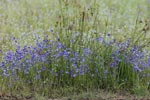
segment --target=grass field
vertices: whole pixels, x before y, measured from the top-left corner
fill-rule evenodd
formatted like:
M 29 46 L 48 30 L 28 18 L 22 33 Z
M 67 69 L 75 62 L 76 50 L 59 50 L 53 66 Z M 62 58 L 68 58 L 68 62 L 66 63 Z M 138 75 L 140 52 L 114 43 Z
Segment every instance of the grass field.
M 87 98 L 94 98 L 98 100 L 105 99 L 112 100 L 108 97 L 104 97 L 105 92 L 102 92 L 102 97 L 97 96 L 100 90 L 110 91 L 114 93 L 109 96 L 114 99 L 121 98 L 120 96 L 114 97 L 115 93 L 128 93 L 132 94 L 131 100 L 134 96 L 133 95 L 145 97 L 149 98 L 150 84 L 150 53 L 149 49 L 150 43 L 150 0 L 76 0 L 0 0 L 0 96 L 6 98 L 14 100 L 18 98 L 28 100 L 30 99 L 43 100 L 50 98 L 60 98 L 67 97 L 71 99 L 70 94 L 76 99 L 74 96 L 80 96 L 84 93 Z M 81 97 L 81 100 L 87 100 Z

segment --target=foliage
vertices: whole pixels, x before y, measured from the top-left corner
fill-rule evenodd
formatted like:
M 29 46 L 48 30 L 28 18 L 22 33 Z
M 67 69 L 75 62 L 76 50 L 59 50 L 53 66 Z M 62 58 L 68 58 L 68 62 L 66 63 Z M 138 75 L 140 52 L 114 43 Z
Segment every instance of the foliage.
M 63 0 L 56 1 L 46 0 L 41 1 L 39 0 L 23 0 L 21 1 L 17 0 L 13 1 L 9 0 L 1 0 L 0 3 L 3 14 L 0 16 L 0 20 L 4 20 L 1 26 L 1 33 L 3 37 L 1 41 L 1 46 L 0 83 L 1 91 L 8 91 L 10 93 L 14 93 L 24 91 L 42 93 L 42 95 L 49 95 L 51 96 L 57 92 L 61 95 L 65 95 L 63 93 L 73 92 L 78 93 L 85 91 L 96 89 L 101 89 L 116 90 L 121 89 L 137 93 L 140 90 L 149 90 L 150 57 L 149 46 L 150 41 L 148 35 L 149 29 L 148 20 L 147 22 L 148 16 L 145 6 L 137 6 L 139 4 L 144 5 L 144 1 L 126 0 L 118 3 L 117 0 L 108 2 L 110 0 L 94 0 L 89 3 L 91 1 L 81 0 L 79 3 L 75 0 L 71 1 Z M 52 10 L 52 4 L 57 6 L 54 10 Z M 124 4 L 130 6 L 125 6 L 128 8 L 124 8 Z M 7 9 L 3 9 L 5 5 Z M 144 16 L 140 14 L 144 12 Z M 135 88 L 139 86 L 139 90 Z M 17 4 L 19 6 L 13 6 Z M 48 4 L 51 5 L 49 8 Z M 135 8 L 138 7 L 138 10 Z M 6 23 L 10 22 L 10 24 Z

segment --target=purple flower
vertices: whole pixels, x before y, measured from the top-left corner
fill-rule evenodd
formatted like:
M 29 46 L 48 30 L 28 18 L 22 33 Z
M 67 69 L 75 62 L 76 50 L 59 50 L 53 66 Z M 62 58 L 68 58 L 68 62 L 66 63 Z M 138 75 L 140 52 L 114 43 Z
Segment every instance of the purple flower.
M 150 66 L 150 56 L 147 61 L 147 65 Z
M 85 56 L 93 54 L 92 53 L 92 51 L 88 48 L 84 48 L 83 53 Z
M 8 77 L 9 76 L 8 69 L 6 68 L 4 68 L 2 74 L 4 76 Z
M 40 80 L 40 74 L 37 74 L 34 79 L 38 80 L 39 78 Z
M 104 74 L 108 74 L 108 70 L 104 70 Z
M 85 73 L 81 68 L 80 71 L 80 75 L 84 75 Z
M 135 46 L 131 49 L 131 53 L 136 53 L 137 49 L 137 47 Z
M 4 67 L 5 66 L 5 62 L 2 62 L 0 66 L 0 67 Z
M 6 58 L 5 56 L 6 61 L 12 61 L 14 57 L 14 55 L 12 51 L 8 51 L 7 53 L 6 51 Z
M 77 75 L 78 74 L 73 74 L 72 77 L 76 77 Z
M 15 59 L 16 61 L 21 60 L 24 56 L 24 51 L 23 51 L 18 48 L 15 53 Z
M 57 49 L 55 50 L 59 50 L 65 47 L 62 43 L 59 42 L 58 41 L 56 45 Z
M 133 70 L 136 71 L 140 72 L 143 71 L 139 68 L 138 63 L 134 63 L 134 65 Z
M 142 71 L 136 64 L 133 68 L 134 72 L 135 71 L 141 72 Z
M 102 43 L 104 39 L 102 38 L 104 37 L 100 37 L 96 39 L 98 42 Z
M 69 74 L 69 72 L 67 71 L 64 73 Z
M 109 33 L 107 33 L 107 36 L 110 37 L 112 35 Z
M 48 68 L 44 66 L 43 66 L 42 69 L 42 71 L 44 71 Z
M 112 62 L 110 65 L 111 68 L 116 67 L 117 67 L 117 63 L 116 62 Z

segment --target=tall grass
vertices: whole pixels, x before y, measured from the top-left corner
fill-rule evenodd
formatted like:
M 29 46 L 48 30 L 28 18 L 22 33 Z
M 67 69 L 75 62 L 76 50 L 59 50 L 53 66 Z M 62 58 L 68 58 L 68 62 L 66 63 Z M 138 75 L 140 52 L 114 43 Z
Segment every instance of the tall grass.
M 136 88 L 140 89 L 149 90 L 149 68 L 150 64 L 149 46 L 150 41 L 148 36 L 149 32 L 148 12 L 146 2 L 147 1 L 125 0 L 121 2 L 108 0 L 92 0 L 94 1 L 86 0 L 76 1 L 60 0 L 56 1 L 50 0 L 23 0 L 21 1 L 17 0 L 13 1 L 7 0 L 1 0 L 0 2 L 2 15 L 0 17 L 1 24 L 0 28 L 2 37 L 1 42 L 1 70 L 0 83 L 1 91 L 10 93 L 11 94 L 20 93 L 22 96 L 26 96 L 26 92 L 34 94 L 36 92 L 43 95 L 52 96 L 58 94 L 62 95 L 70 93 L 79 93 L 83 91 L 87 91 L 97 89 L 119 90 L 121 89 L 133 92 L 137 92 Z

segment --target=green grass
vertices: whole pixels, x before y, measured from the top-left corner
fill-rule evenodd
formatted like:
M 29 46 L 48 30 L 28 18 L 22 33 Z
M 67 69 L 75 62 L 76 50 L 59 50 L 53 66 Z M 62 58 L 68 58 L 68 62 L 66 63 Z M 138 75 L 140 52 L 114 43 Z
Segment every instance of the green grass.
M 10 40 L 10 36 L 14 36 L 18 38 L 18 42 L 21 46 L 26 45 L 34 45 L 37 40 L 37 33 L 41 41 L 47 33 L 50 35 L 49 39 L 53 40 L 57 34 L 61 42 L 65 44 L 73 50 L 78 51 L 82 54 L 81 47 L 91 47 L 95 54 L 100 54 L 102 58 L 96 59 L 94 55 L 91 59 L 96 60 L 102 59 L 106 60 L 99 65 L 97 64 L 95 65 L 88 62 L 88 57 L 86 62 L 90 67 L 91 71 L 94 71 L 94 69 L 101 65 L 106 67 L 106 69 L 100 69 L 99 68 L 99 72 L 103 72 L 105 70 L 109 70 L 109 64 L 111 60 L 109 57 L 116 48 L 110 46 L 104 45 L 97 45 L 97 42 L 92 42 L 91 38 L 102 36 L 106 37 L 106 40 L 116 39 L 116 43 L 120 43 L 131 37 L 131 45 L 142 45 L 144 49 L 149 50 L 150 36 L 150 32 L 148 28 L 150 28 L 150 16 L 149 9 L 150 5 L 147 0 L 122 0 L 124 1 L 116 0 L 66 0 L 9 0 L 1 0 L 0 3 L 0 48 L 3 52 L 10 50 L 15 50 L 13 42 Z M 43 82 L 50 82 L 50 80 L 38 81 L 33 80 L 35 84 L 30 87 L 26 84 L 19 81 L 17 82 L 16 89 L 20 89 L 19 92 L 24 91 L 20 94 L 24 97 L 32 95 L 37 96 L 37 98 L 40 93 L 44 97 L 45 95 L 49 95 L 53 97 L 68 95 L 68 93 L 81 93 L 86 91 L 94 90 L 100 87 L 109 90 L 115 89 L 118 90 L 128 87 L 129 88 L 125 90 L 129 90 L 138 95 L 143 95 L 147 93 L 143 93 L 148 90 L 146 83 L 149 78 L 145 79 L 140 79 L 140 75 L 136 73 L 132 73 L 132 66 L 126 65 L 125 62 L 121 62 L 118 66 L 122 66 L 117 69 L 117 74 L 115 78 L 110 74 L 106 80 L 100 79 L 97 77 L 87 79 L 88 76 L 80 76 L 71 80 L 68 79 L 68 77 L 59 77 L 64 81 L 60 83 L 62 81 L 55 81 L 55 77 L 49 78 L 53 81 L 58 82 L 61 87 L 61 83 L 66 84 L 69 81 L 73 87 L 63 88 L 58 88 L 50 90 L 51 86 L 47 88 L 47 85 L 43 87 L 41 83 L 46 84 Z M 77 41 L 74 45 L 69 42 L 72 36 L 71 35 L 75 32 L 79 32 L 82 33 L 75 38 L 76 42 Z M 67 65 L 62 58 L 58 65 Z M 32 78 L 34 74 L 34 67 L 31 71 L 30 78 Z M 111 33 L 111 38 L 107 37 L 107 33 Z M 43 64 L 36 64 L 35 68 L 39 67 Z M 1 78 L 1 82 L 10 81 Z M 125 82 L 126 77 L 129 77 L 129 82 Z M 3 87 L 4 83 L 1 83 L 0 86 Z M 102 73 L 100 73 L 101 76 L 106 76 Z M 74 84 L 75 81 L 79 82 L 78 84 Z M 125 55 L 124 53 L 123 55 L 119 55 L 121 59 L 121 57 Z M 4 91 L 9 87 L 4 87 Z M 35 94 L 29 93 L 37 91 Z M 5 92 L 10 92 L 13 90 L 9 90 Z M 61 70 L 59 69 L 55 68 L 55 70 Z M 24 77 L 22 73 L 20 76 Z M 1 59 L 3 60 L 1 53 Z M 54 64 L 52 67 L 56 67 Z M 149 69 L 148 71 L 145 73 L 149 73 Z M 19 94 L 17 92 L 13 94 Z M 41 100 L 43 99 L 41 96 Z
M 1 21 L 1 34 L 6 34 L 4 33 L 19 35 L 19 36 L 24 33 L 30 33 L 30 34 L 34 32 L 45 33 L 42 31 L 47 31 L 48 29 L 55 28 L 61 28 L 60 25 L 64 29 L 63 27 L 72 29 L 73 30 L 78 30 L 83 27 L 79 27 L 83 12 L 84 12 L 85 16 L 84 30 L 87 32 L 90 30 L 94 30 L 98 32 L 110 32 L 114 34 L 117 33 L 126 35 L 128 35 L 123 33 L 132 33 L 133 29 L 137 26 L 139 26 L 136 30 L 140 29 L 145 24 L 144 21 L 145 20 L 149 18 L 147 1 L 145 0 L 138 1 L 132 0 L 127 0 L 121 1 L 117 0 L 113 1 L 109 0 L 92 0 L 94 1 L 87 0 L 83 0 L 79 1 L 75 0 L 71 1 L 60 0 L 56 1 L 52 0 L 51 1 L 47 0 L 25 0 L 19 1 L 21 0 L 9 1 L 1 0 L 0 5 L 1 3 L 1 9 L 0 7 L 1 15 L 0 19 Z M 140 21 L 141 19 L 143 22 L 142 24 L 138 23 L 138 25 L 136 25 L 136 20 Z
M 81 0 L 79 1 L 75 0 L 71 1 L 59 0 L 55 1 L 55 0 L 21 0 L 23 1 L 18 0 L 12 1 L 14 2 L 7 0 L 1 0 L 0 3 L 0 14 L 1 12 L 0 19 L 1 24 L 0 29 L 0 34 L 2 39 L 1 44 L 8 44 L 8 36 L 12 35 L 19 38 L 20 40 L 20 44 L 31 44 L 33 41 L 35 37 L 35 33 L 40 35 L 42 37 L 43 34 L 50 34 L 50 30 L 53 29 L 61 33 L 69 34 L 69 32 L 78 31 L 83 31 L 87 36 L 87 33 L 95 32 L 95 33 L 103 35 L 107 33 L 109 33 L 113 34 L 113 37 L 118 39 L 119 42 L 124 40 L 126 38 L 130 37 L 137 36 L 141 37 L 141 31 L 145 26 L 147 22 L 148 24 L 149 17 L 148 4 L 146 0 L 137 1 L 135 0 L 126 0 L 122 1 L 118 0 L 113 1 L 109 0 Z M 149 37 L 149 33 L 146 33 L 147 37 Z M 83 17 L 84 18 L 84 22 L 82 22 Z M 6 47 L 0 47 L 4 49 Z

